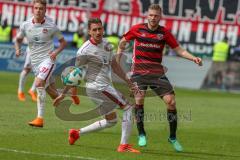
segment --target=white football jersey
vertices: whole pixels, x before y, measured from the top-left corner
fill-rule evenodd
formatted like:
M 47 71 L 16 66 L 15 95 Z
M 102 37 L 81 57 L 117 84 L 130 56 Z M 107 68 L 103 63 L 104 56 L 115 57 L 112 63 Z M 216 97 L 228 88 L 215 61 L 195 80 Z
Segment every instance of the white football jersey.
M 86 86 L 87 88 L 91 88 L 100 90 L 109 85 L 111 85 L 111 71 L 112 55 L 112 51 L 109 50 L 109 44 L 107 40 L 103 38 L 103 41 L 99 44 L 95 44 L 90 40 L 86 41 L 78 51 L 77 53 L 76 66 L 87 65 L 86 80 L 87 78 Z
M 49 53 L 54 50 L 54 45 L 53 41 L 54 37 L 58 37 L 56 38 L 61 39 L 64 37 L 58 28 L 50 18 L 46 17 L 45 16 L 45 20 L 41 23 L 35 23 L 32 18 L 26 21 L 21 24 L 19 33 L 18 33 L 17 37 L 21 38 L 26 37 L 28 42 L 28 44 L 31 54 L 31 61 L 32 65 L 35 65 L 40 63 L 47 58 L 49 58 Z

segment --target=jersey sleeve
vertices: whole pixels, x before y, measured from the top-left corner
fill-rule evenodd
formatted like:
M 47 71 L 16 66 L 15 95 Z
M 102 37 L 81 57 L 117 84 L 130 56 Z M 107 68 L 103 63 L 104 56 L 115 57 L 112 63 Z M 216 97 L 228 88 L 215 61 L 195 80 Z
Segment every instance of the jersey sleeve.
M 132 26 L 134 27 L 130 27 L 132 28 L 122 36 L 128 41 L 134 40 L 136 37 L 136 26 Z
M 168 45 L 173 49 L 179 46 L 179 44 L 176 39 L 172 34 L 171 32 L 166 29 L 165 33 L 166 31 L 165 40 L 167 45 Z
M 26 33 L 25 30 L 24 24 L 25 23 L 21 24 L 19 30 L 17 34 L 17 38 L 24 38 L 26 34 L 24 33 Z
M 75 66 L 79 67 L 80 66 L 87 64 L 88 55 L 87 57 L 87 55 L 85 46 L 84 45 L 78 50 L 76 59 Z

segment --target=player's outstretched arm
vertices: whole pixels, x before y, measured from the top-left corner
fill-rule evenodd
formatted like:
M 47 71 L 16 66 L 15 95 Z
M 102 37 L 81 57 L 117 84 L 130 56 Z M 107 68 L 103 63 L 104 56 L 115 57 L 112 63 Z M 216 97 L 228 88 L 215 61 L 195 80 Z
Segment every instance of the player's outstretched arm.
M 128 42 L 127 41 L 124 37 L 120 40 L 118 47 L 116 57 L 116 61 L 120 66 L 120 61 L 122 54 L 124 51 Z
M 140 91 L 138 87 L 135 83 L 131 83 L 133 82 L 128 78 L 127 74 L 123 71 L 122 67 L 117 63 L 116 56 L 114 59 L 113 57 L 112 64 L 112 68 L 114 73 L 115 73 L 128 84 L 129 87 L 134 94 L 135 95 L 139 93 Z
M 115 73 L 121 78 L 126 81 L 130 88 L 132 92 L 134 92 L 135 95 L 137 95 L 140 91 L 136 84 L 132 83 L 132 81 L 128 78 L 126 73 L 125 73 L 121 67 L 121 63 L 120 62 L 122 54 L 124 51 L 128 42 L 125 38 L 124 36 L 120 41 L 118 47 L 117 53 L 115 57 L 112 62 L 112 66 L 114 73 Z
M 177 47 L 173 49 L 178 55 L 191 61 L 192 61 L 200 66 L 202 66 L 202 59 L 198 57 L 196 57 L 191 54 L 186 50 L 184 49 L 180 46 Z
M 113 57 L 112 62 L 112 68 L 114 73 L 115 73 L 122 79 L 129 84 L 131 84 L 131 82 L 124 71 L 123 70 L 121 66 L 120 61 L 122 54 L 125 49 L 127 42 L 124 37 L 120 40 L 117 52 L 117 54 Z
M 115 75 L 117 75 L 122 79 L 129 84 L 130 83 L 131 83 L 125 72 L 124 72 L 122 68 L 119 64 L 118 62 L 117 64 L 117 58 L 116 60 L 117 56 L 114 56 L 112 60 L 112 65 L 111 63 L 113 71 L 113 72 L 117 74 Z

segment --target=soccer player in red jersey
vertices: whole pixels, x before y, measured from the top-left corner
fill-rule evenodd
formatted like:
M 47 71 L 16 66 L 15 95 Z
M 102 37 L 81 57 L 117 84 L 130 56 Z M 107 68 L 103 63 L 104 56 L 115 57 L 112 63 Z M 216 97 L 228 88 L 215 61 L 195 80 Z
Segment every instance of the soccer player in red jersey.
M 139 134 L 139 140 L 138 142 L 139 146 L 144 146 L 147 144 L 146 137 L 146 133 L 144 129 L 144 99 L 146 91 L 149 86 L 156 94 L 160 96 L 165 103 L 167 107 L 167 118 L 169 122 L 170 134 L 168 140 L 173 146 L 176 151 L 183 151 L 182 147 L 178 141 L 176 137 L 177 123 L 177 114 L 175 96 L 174 91 L 172 86 L 167 78 L 164 73 L 164 68 L 161 64 L 163 56 L 163 50 L 166 43 L 169 46 L 180 56 L 194 62 L 195 63 L 200 66 L 202 65 L 202 59 L 194 56 L 180 46 L 179 44 L 172 34 L 164 27 L 159 25 L 162 13 L 161 7 L 157 4 L 152 4 L 148 9 L 147 23 L 138 24 L 133 26 L 128 32 L 124 34 L 119 44 L 118 51 L 118 63 L 120 63 L 120 58 L 126 46 L 129 41 L 134 40 L 133 62 L 132 67 L 132 81 L 137 83 L 138 86 L 141 90 L 141 94 L 135 96 L 136 107 L 135 108 L 135 117 L 137 122 L 137 126 Z

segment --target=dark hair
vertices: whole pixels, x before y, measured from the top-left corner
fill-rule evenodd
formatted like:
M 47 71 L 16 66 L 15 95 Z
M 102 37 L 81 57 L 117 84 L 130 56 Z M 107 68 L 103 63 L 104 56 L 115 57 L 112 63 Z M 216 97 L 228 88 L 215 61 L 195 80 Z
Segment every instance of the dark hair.
M 88 29 L 92 28 L 91 27 L 91 24 L 96 24 L 100 23 L 102 26 L 102 21 L 98 18 L 90 18 L 88 21 Z
M 151 4 L 148 9 L 148 10 L 152 9 L 150 10 L 158 10 L 161 14 L 162 10 L 162 9 L 160 5 L 158 4 Z

